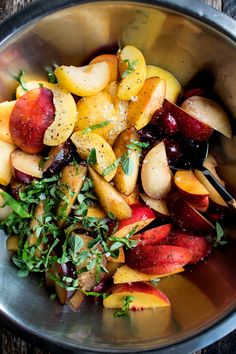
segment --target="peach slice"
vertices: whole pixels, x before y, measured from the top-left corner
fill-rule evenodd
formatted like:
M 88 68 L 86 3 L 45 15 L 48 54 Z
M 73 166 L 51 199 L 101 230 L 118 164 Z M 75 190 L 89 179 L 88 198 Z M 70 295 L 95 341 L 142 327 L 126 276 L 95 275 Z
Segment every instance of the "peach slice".
M 122 79 L 121 84 L 120 82 L 118 93 L 118 97 L 123 100 L 129 100 L 133 97 L 136 96 L 143 86 L 146 76 L 146 65 L 144 57 L 142 53 L 136 48 L 130 45 L 128 45 L 122 49 L 119 55 L 119 67 Z
M 65 142 L 70 136 L 73 132 L 77 117 L 77 110 L 75 102 L 73 96 L 67 91 L 61 88 L 57 85 L 54 85 L 53 94 L 53 101 L 55 108 L 55 116 L 54 120 L 50 126 L 46 130 L 44 135 L 43 144 L 50 146 L 56 146 Z
M 99 62 L 103 62 L 105 61 L 109 65 L 110 73 L 110 82 L 116 81 L 118 77 L 118 60 L 117 55 L 113 54 L 103 54 L 94 58 L 90 63 L 90 64 L 94 64 Z
M 177 192 L 173 192 L 168 195 L 166 200 L 168 209 L 171 217 L 174 222 L 183 230 L 198 234 L 202 234 L 207 235 L 215 231 L 214 225 L 211 223 L 202 215 L 189 203 Z
M 42 156 L 38 155 L 31 155 L 26 153 L 19 149 L 17 149 L 11 153 L 11 162 L 13 169 L 13 174 L 16 179 L 23 182 L 19 175 L 23 174 L 28 176 L 29 181 L 33 179 L 34 178 L 42 178 L 43 174 L 43 172 L 41 168 L 40 167 L 40 163 L 42 159 Z
M 130 238 L 140 241 L 139 242 L 138 245 L 156 245 L 162 243 L 168 242 L 168 237 L 170 234 L 171 229 L 172 225 L 170 224 L 163 224 L 165 225 L 158 226 L 154 228 L 147 230 L 142 233 L 136 234 Z
M 67 218 L 71 211 L 73 205 L 82 187 L 85 178 L 87 173 L 87 167 L 82 165 L 75 165 L 69 164 L 62 169 L 59 184 L 60 191 L 61 191 L 65 198 L 62 199 L 57 208 L 57 215 L 59 219 L 59 225 L 62 226 L 65 222 Z
M 117 230 L 114 235 L 114 236 L 119 237 L 125 237 L 129 232 L 135 228 L 135 233 L 136 233 L 149 224 L 154 220 L 156 216 L 154 212 L 148 207 L 140 203 L 138 203 L 130 206 L 132 213 L 130 217 L 125 219 L 120 222 Z
M 217 103 L 207 98 L 199 96 L 192 96 L 183 102 L 181 106 L 182 109 L 194 117 L 199 121 L 205 124 L 221 133 L 230 139 L 232 136 L 232 132 L 231 127 L 228 116 L 222 107 Z
M 113 144 L 118 134 L 116 127 L 119 124 L 117 116 L 117 112 L 115 108 L 111 97 L 109 93 L 105 92 L 99 92 L 98 94 L 80 99 L 77 104 L 78 115 L 77 120 L 75 127 L 75 131 L 82 130 L 101 123 L 105 121 L 108 123 L 107 125 L 94 130 L 93 132 L 103 137 L 109 144 Z
M 0 139 L 13 144 L 13 141 L 10 133 L 9 124 L 11 114 L 16 102 L 17 101 L 7 101 L 0 103 Z
M 28 235 L 27 241 L 29 246 L 37 245 L 36 249 L 35 250 L 34 255 L 39 258 L 42 256 L 42 252 L 44 247 L 44 241 L 42 235 L 40 235 L 40 242 L 37 233 L 37 227 L 41 226 L 44 218 L 45 212 L 45 204 L 41 201 L 36 205 L 33 216 L 30 223 L 31 234 Z
M 108 63 L 103 61 L 104 62 L 100 62 L 81 67 L 67 66 L 61 66 L 55 69 L 55 74 L 57 78 L 59 85 L 63 88 L 76 95 L 81 96 L 89 96 L 94 95 L 103 90 L 107 85 L 110 79 L 110 69 Z
M 166 89 L 165 98 L 169 101 L 175 103 L 177 102 L 178 97 L 180 94 L 182 90 L 180 83 L 175 76 L 168 71 L 160 67 L 152 65 L 147 65 L 146 70 L 146 79 L 150 78 L 151 77 L 156 77 L 156 76 L 166 81 Z
M 145 157 L 142 165 L 141 174 L 142 185 L 145 192 L 149 197 L 156 199 L 162 199 L 167 195 L 171 188 L 171 172 L 168 163 L 164 142 L 161 142 L 155 146 L 149 151 Z
M 158 213 L 163 216 L 169 216 L 169 212 L 166 205 L 166 201 L 162 199 L 155 199 L 151 198 L 147 195 L 144 193 L 140 193 L 140 195 L 142 199 L 146 204 L 148 206 L 152 209 L 156 211 Z
M 103 219 L 106 218 L 106 215 L 104 211 L 97 205 L 95 206 L 90 206 L 88 207 L 86 216 L 89 217 L 94 217 L 99 219 Z
M 19 242 L 20 238 L 19 235 L 13 235 L 8 237 L 6 243 L 7 249 L 8 251 L 17 252 L 18 250 Z
M 85 294 L 80 290 L 79 289 L 75 291 L 75 292 L 70 299 L 69 298 L 68 304 L 72 306 L 73 309 L 78 310 L 81 306 L 85 298 Z
M 197 177 L 205 187 L 209 194 L 209 199 L 216 203 L 217 204 L 224 207 L 228 207 L 227 203 L 226 203 L 217 191 L 208 180 L 201 171 L 197 170 L 194 171 L 194 172 Z
M 15 150 L 16 146 L 12 144 L 2 140 L 0 140 L 0 149 L 1 153 L 0 158 L 0 184 L 1 184 L 5 186 L 9 184 L 12 177 L 12 170 L 10 161 L 11 153 Z
M 0 221 L 4 220 L 12 213 L 12 209 L 11 207 L 7 205 L 3 206 L 5 203 L 4 199 L 1 194 L 0 197 Z M 0 187 L 0 193 L 4 191 L 1 188 Z
M 194 236 L 188 233 L 182 231 L 174 230 L 172 234 L 171 244 L 177 246 L 185 248 L 191 251 L 192 253 L 192 258 L 189 263 L 190 264 L 196 263 L 205 258 L 210 252 L 213 246 L 213 245 L 208 242 L 204 236 Z
M 100 204 L 106 213 L 111 212 L 113 213 L 115 217 L 119 220 L 124 220 L 130 218 L 132 215 L 132 211 L 128 204 L 124 200 L 118 191 L 94 170 L 89 166 L 89 172 L 94 184 L 94 190 L 99 200 Z
M 139 170 L 139 166 L 140 156 L 139 152 L 134 150 L 129 150 L 129 158 L 132 162 L 133 168 L 130 174 L 128 175 L 124 172 L 121 165 L 118 166 L 114 179 L 114 184 L 117 190 L 127 196 L 131 194 L 134 190 L 137 182 Z M 128 153 L 128 149 L 127 145 L 131 143 L 131 140 L 138 141 L 140 140 L 136 129 L 133 127 L 123 131 L 117 138 L 113 146 L 113 150 L 117 158 L 119 158 L 126 153 Z
M 130 102 L 128 112 L 128 126 L 134 126 L 138 130 L 142 129 L 145 126 L 151 121 L 152 117 L 156 110 L 161 108 L 164 100 L 166 90 L 166 86 L 165 81 L 157 77 L 146 79 L 143 86 L 135 98 L 135 99 Z
M 79 130 L 72 135 L 71 140 L 75 144 L 78 153 L 80 157 L 84 160 L 88 158 L 90 151 L 94 148 L 96 151 L 96 155 L 97 163 L 93 166 L 96 171 L 101 175 L 102 175 L 105 169 L 116 161 L 116 157 L 111 147 L 100 135 L 93 133 L 84 134 Z M 113 168 L 110 172 L 105 175 L 104 178 L 108 182 L 112 180 L 116 173 L 117 168 Z
M 136 184 L 135 188 L 132 193 L 128 196 L 127 196 L 124 194 L 122 194 L 122 196 L 127 203 L 127 204 L 131 206 L 131 205 L 139 203 L 139 186 Z
M 17 101 L 12 111 L 9 123 L 10 131 L 12 139 L 16 145 L 22 149 L 25 153 L 34 154 L 40 152 L 45 146 L 43 142 L 45 131 L 50 126 L 54 119 L 55 108 L 54 108 L 52 91 L 46 88 L 40 87 L 27 92 L 21 97 Z
M 176 121 L 177 123 L 178 129 L 183 136 L 189 139 L 203 141 L 205 141 L 209 139 L 213 132 L 213 128 L 206 123 L 208 122 L 204 122 L 199 120 L 183 109 L 172 103 L 166 100 L 165 99 L 163 106 L 164 111 L 169 112 Z
M 103 306 L 106 308 L 122 308 L 123 301 L 124 297 L 128 296 L 132 296 L 134 298 L 129 305 L 129 310 L 140 310 L 148 308 L 154 308 L 166 306 L 170 306 L 170 302 L 166 295 L 159 290 L 153 286 L 147 283 L 141 282 L 137 282 L 133 284 L 123 283 L 125 284 L 117 284 L 112 286 L 111 291 L 112 293 L 107 298 L 103 300 Z
M 144 273 L 153 275 L 160 274 L 170 273 L 174 272 L 190 262 L 192 258 L 192 252 L 186 249 L 186 248 L 169 245 L 144 245 L 146 246 L 140 245 L 134 248 L 129 250 L 126 255 L 126 264 L 131 268 Z
M 125 264 L 117 269 L 113 276 L 114 285 L 115 284 L 128 283 L 144 281 L 149 281 L 168 276 L 179 273 L 184 271 L 184 268 L 182 267 L 172 272 L 163 274 L 146 274 L 139 271 L 133 269 L 129 267 Z
M 53 90 L 54 86 L 54 84 L 48 82 L 43 80 L 35 80 L 31 81 L 25 82 L 25 86 L 27 89 L 27 91 L 29 91 L 36 88 L 43 87 L 47 88 L 51 90 Z M 27 92 L 23 89 L 22 85 L 19 85 L 16 90 L 16 97 L 17 99 L 24 95 Z

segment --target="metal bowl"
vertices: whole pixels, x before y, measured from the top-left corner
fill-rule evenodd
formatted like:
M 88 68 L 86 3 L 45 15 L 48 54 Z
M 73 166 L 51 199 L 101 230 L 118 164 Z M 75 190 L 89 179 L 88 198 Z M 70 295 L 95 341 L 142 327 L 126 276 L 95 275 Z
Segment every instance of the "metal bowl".
M 27 73 L 41 77 L 45 74 L 44 67 L 53 63 L 62 64 L 80 64 L 94 52 L 103 46 L 133 44 L 142 50 L 149 64 L 157 64 L 174 73 L 184 85 L 200 70 L 206 70 L 214 76 L 214 88 L 232 114 L 236 115 L 235 93 L 236 89 L 236 22 L 209 7 L 192 0 L 122 1 L 74 1 L 64 0 L 46 1 L 42 0 L 9 19 L 0 28 L 0 100 L 10 99 L 17 82 L 11 78 L 23 68 Z M 77 313 L 65 306 L 50 302 L 45 290 L 39 288 L 36 278 L 18 278 L 5 246 L 5 236 L 1 235 L 0 244 L 0 308 L 2 320 L 26 339 L 57 353 L 64 350 L 68 353 L 73 352 L 87 351 L 115 353 L 139 352 L 153 350 L 157 353 L 188 353 L 208 345 L 228 333 L 236 327 L 236 285 L 235 268 L 236 248 L 233 240 L 227 246 L 215 251 L 208 260 L 197 265 L 181 275 L 177 275 L 161 280 L 160 286 L 168 295 L 172 304 L 171 309 L 161 309 L 133 312 L 126 318 L 113 318 L 113 312 L 89 303 Z M 234 140 L 230 142 L 223 138 L 219 138 L 216 145 L 221 172 L 232 192 L 236 192 L 236 158 Z M 232 238 L 236 235 L 234 226 L 227 231 Z

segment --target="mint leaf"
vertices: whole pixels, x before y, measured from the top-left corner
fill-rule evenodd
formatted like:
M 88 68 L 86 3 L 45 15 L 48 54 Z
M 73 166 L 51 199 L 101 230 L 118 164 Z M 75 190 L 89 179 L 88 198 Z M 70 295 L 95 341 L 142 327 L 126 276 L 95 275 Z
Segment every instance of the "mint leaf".
M 24 78 L 25 72 L 21 69 L 18 75 L 19 76 L 13 76 L 15 80 L 19 82 L 24 91 L 28 91 L 28 90 L 24 81 Z
M 90 133 L 90 132 L 101 128 L 106 126 L 110 124 L 110 121 L 108 120 L 101 122 L 97 124 L 93 125 L 82 130 L 82 134 L 86 134 Z
M 115 317 L 118 317 L 127 316 L 128 314 L 129 307 L 131 303 L 132 303 L 135 298 L 136 297 L 130 296 L 125 296 L 122 301 L 122 306 L 121 310 L 116 311 L 114 314 Z
M 97 162 L 96 149 L 94 148 L 92 148 L 89 154 L 87 159 L 87 163 L 90 165 L 95 165 Z

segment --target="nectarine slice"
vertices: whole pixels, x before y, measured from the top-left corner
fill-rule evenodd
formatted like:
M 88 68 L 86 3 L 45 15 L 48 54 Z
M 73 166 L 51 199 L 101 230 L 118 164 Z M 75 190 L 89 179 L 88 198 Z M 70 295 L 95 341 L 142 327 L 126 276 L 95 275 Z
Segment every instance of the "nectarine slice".
M 216 130 L 224 135 L 230 139 L 232 135 L 232 131 L 228 116 L 222 107 L 217 103 L 205 97 L 197 96 L 192 96 L 183 102 L 181 106 L 182 109 L 194 117 L 199 121 Z
M 117 269 L 113 276 L 113 278 L 114 284 L 127 283 L 137 282 L 144 281 L 149 281 L 160 278 L 168 276 L 179 273 L 184 271 L 184 268 L 182 267 L 172 272 L 163 274 L 146 274 L 142 272 L 133 269 L 129 267 L 125 264 Z
M 85 66 L 81 67 L 67 66 L 61 66 L 56 68 L 55 72 L 59 85 L 63 88 L 76 95 L 81 96 L 89 96 L 94 95 L 103 90 L 107 85 L 110 79 L 110 70 L 109 66 L 107 62 L 103 61 L 104 62 L 99 62 Z
M 116 284 L 111 288 L 112 294 L 103 300 L 103 306 L 106 308 L 122 308 L 123 301 L 124 297 L 128 296 L 132 296 L 134 298 L 129 305 L 129 310 L 141 310 L 147 308 L 153 308 L 166 306 L 170 306 L 170 302 L 166 295 L 162 292 L 150 284 L 141 282 L 138 282 L 133 284 Z
M 36 154 L 32 155 L 26 153 L 19 149 L 17 149 L 11 153 L 11 162 L 13 169 L 13 174 L 16 178 L 17 173 L 19 172 L 24 174 L 27 175 L 33 179 L 34 178 L 42 178 L 43 174 L 43 172 L 41 168 L 40 167 L 40 163 L 42 159 L 42 156 Z
M 123 100 L 129 100 L 133 97 L 136 96 L 141 89 L 144 83 L 146 76 L 146 65 L 144 57 L 142 53 L 134 46 L 128 45 L 122 49 L 119 55 L 119 67 L 122 80 L 119 86 L 118 97 Z
M 12 168 L 10 160 L 11 154 L 14 150 L 15 150 L 16 146 L 12 144 L 2 140 L 0 140 L 0 149 L 1 153 L 0 158 L 0 184 L 1 184 L 5 186 L 9 184 L 12 177 Z
M 177 99 L 180 94 L 182 89 L 180 84 L 176 77 L 173 74 L 166 70 L 160 67 L 152 65 L 147 65 L 146 70 L 146 79 L 150 78 L 151 77 L 156 77 L 156 76 L 166 81 L 166 89 L 165 98 L 169 101 L 175 103 L 176 103 Z
M 69 298 L 68 304 L 72 306 L 73 309 L 78 310 L 81 306 L 85 298 L 85 294 L 80 290 L 79 289 L 75 291 L 75 292 L 70 299 Z
M 94 170 L 89 166 L 89 172 L 94 184 L 94 190 L 99 200 L 100 204 L 107 214 L 109 212 L 113 213 L 118 220 L 124 220 L 130 218 L 132 215 L 132 211 L 128 204 L 124 200 L 119 192 L 110 184 Z
M 10 117 L 16 101 L 8 101 L 0 103 L 0 139 L 13 144 L 13 141 L 10 132 L 9 125 Z
M 149 224 L 155 219 L 155 213 L 148 207 L 140 203 L 135 204 L 130 206 L 132 213 L 130 217 L 125 219 L 120 222 L 117 230 L 114 235 L 114 236 L 119 237 L 125 237 L 130 231 L 135 229 L 135 233 L 136 233 Z
M 54 85 L 53 94 L 53 101 L 55 108 L 55 116 L 54 120 L 50 126 L 45 131 L 43 143 L 49 146 L 56 146 L 65 142 L 69 138 L 73 131 L 77 118 L 77 110 L 75 102 L 73 96 L 67 91 L 61 88 L 57 85 Z
M 96 157 L 97 163 L 93 166 L 96 171 L 101 175 L 103 175 L 104 170 L 111 165 L 116 161 L 116 157 L 110 145 L 100 135 L 93 133 L 84 134 L 79 130 L 72 135 L 71 140 L 75 144 L 78 153 L 80 157 L 84 160 L 88 158 L 90 151 L 94 148 L 96 151 Z M 108 182 L 112 180 L 116 173 L 117 167 L 112 168 L 103 178 Z
M 40 152 L 45 146 L 43 142 L 44 136 L 46 130 L 54 120 L 54 116 L 55 110 L 53 102 L 53 96 L 52 91 L 46 88 L 40 87 L 27 92 L 21 97 L 17 101 L 12 111 L 9 123 L 10 131 L 12 139 L 17 146 L 27 153 L 32 154 Z
M 139 244 L 137 245 L 155 245 L 166 242 L 170 233 L 172 225 L 170 224 L 163 224 L 165 225 L 158 226 L 154 228 L 150 229 L 138 234 L 136 234 L 131 238 L 139 241 Z
M 148 152 L 143 161 L 141 172 L 141 176 L 142 184 L 144 190 L 146 194 L 152 198 L 157 199 L 162 199 L 167 195 L 171 188 L 171 172 L 168 163 L 164 142 L 161 142 L 155 146 Z
M 166 205 L 166 201 L 163 199 L 154 199 L 150 197 L 144 193 L 140 193 L 140 195 L 143 200 L 146 204 L 148 206 L 152 209 L 159 213 L 160 214 L 164 216 L 169 216 L 169 212 Z
M 18 251 L 19 243 L 20 238 L 19 235 L 13 235 L 8 237 L 6 243 L 8 252 L 9 251 L 16 252 Z
M 117 55 L 113 54 L 103 54 L 94 58 L 90 63 L 90 64 L 94 64 L 99 62 L 103 62 L 105 61 L 109 65 L 110 73 L 110 82 L 116 81 L 118 76 L 118 60 Z

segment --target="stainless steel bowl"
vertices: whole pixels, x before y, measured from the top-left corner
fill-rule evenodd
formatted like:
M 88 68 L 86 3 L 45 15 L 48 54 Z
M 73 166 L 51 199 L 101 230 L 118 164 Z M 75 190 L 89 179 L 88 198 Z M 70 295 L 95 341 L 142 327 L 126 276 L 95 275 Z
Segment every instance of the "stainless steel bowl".
M 184 0 L 130 1 L 75 1 L 63 0 L 47 1 L 41 0 L 0 26 L 0 100 L 10 99 L 16 83 L 12 78 L 22 68 L 29 74 L 45 75 L 44 67 L 53 63 L 62 64 L 80 64 L 98 48 L 113 44 L 133 44 L 142 50 L 149 64 L 157 64 L 173 72 L 184 85 L 200 70 L 205 69 L 212 73 L 215 79 L 215 89 L 232 114 L 236 115 L 236 70 L 236 22 L 224 15 L 195 1 Z M 235 270 L 236 248 L 233 241 L 227 246 L 215 251 L 206 262 L 201 263 L 182 275 L 176 275 L 161 281 L 160 286 L 168 295 L 172 303 L 171 310 L 161 309 L 132 312 L 128 318 L 113 318 L 113 311 L 103 310 L 89 302 L 78 314 L 66 307 L 51 302 L 44 290 L 39 288 L 35 278 L 18 278 L 5 246 L 5 236 L 1 234 L 0 247 L 0 308 L 2 320 L 28 340 L 57 353 L 64 350 L 68 352 L 90 351 L 114 353 L 137 352 L 153 350 L 157 353 L 188 353 L 210 344 L 236 328 L 236 283 Z M 230 142 L 223 138 L 217 141 L 218 157 L 221 171 L 232 193 L 236 191 L 236 152 L 235 140 Z M 232 238 L 236 237 L 235 226 L 227 231 Z

